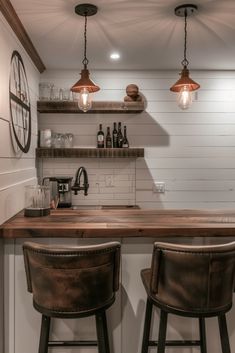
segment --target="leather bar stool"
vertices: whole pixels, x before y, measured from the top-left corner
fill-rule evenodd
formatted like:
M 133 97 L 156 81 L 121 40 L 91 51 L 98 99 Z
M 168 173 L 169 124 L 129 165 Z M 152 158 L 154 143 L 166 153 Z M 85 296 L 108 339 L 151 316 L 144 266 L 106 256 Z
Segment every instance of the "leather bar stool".
M 218 320 L 222 350 L 223 353 L 231 353 L 230 347 L 225 313 L 231 309 L 234 286 L 235 264 L 235 242 L 223 245 L 205 246 L 190 246 L 156 242 L 154 245 L 151 268 L 142 270 L 141 275 L 147 294 L 147 299 L 144 328 L 142 347 L 142 353 L 147 353 L 149 346 L 158 346 L 158 353 L 165 353 L 165 346 L 200 346 L 201 353 L 207 353 L 206 342 L 205 318 L 217 316 Z M 167 319 L 169 313 L 181 316 L 199 318 L 199 340 L 186 340 L 166 341 Z M 151 341 L 149 338 L 150 334 L 152 310 L 153 305 L 160 308 L 160 320 L 158 336 L 158 341 Z
M 99 245 L 87 246 L 56 246 L 44 245 L 31 242 L 27 242 L 23 244 L 23 249 L 28 290 L 33 294 L 33 307 L 42 314 L 41 329 L 39 347 L 39 353 L 48 353 L 48 347 L 77 346 L 98 346 L 99 353 L 110 353 L 108 337 L 106 317 L 106 309 L 110 307 L 114 302 L 115 298 L 115 293 L 119 287 L 120 249 L 120 243 L 116 242 L 111 242 Z M 49 341 L 50 326 L 51 318 L 78 318 L 85 317 L 94 315 L 96 319 L 97 341 Z

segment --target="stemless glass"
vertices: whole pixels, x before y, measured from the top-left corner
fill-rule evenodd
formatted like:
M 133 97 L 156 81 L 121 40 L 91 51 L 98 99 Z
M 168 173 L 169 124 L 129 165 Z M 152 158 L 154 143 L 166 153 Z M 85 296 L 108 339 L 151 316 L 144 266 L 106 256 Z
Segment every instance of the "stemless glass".
M 52 145 L 52 133 L 51 129 L 46 129 L 44 130 L 40 130 L 40 147 L 51 147 Z
M 40 83 L 39 86 L 39 99 L 43 101 L 50 100 L 51 98 L 51 92 L 53 85 L 50 83 Z
M 56 101 L 60 100 L 60 89 L 57 87 L 53 85 L 52 84 L 50 95 L 50 100 Z
M 68 101 L 70 98 L 70 90 L 68 89 L 64 89 L 66 88 L 62 89 L 62 100 L 64 101 Z
M 65 144 L 64 141 L 65 141 L 64 136 L 64 135 L 60 133 L 56 133 L 54 136 L 54 147 L 57 148 L 63 148 Z
M 72 148 L 73 146 L 73 134 L 69 133 L 66 133 L 64 136 L 64 147 L 67 148 Z

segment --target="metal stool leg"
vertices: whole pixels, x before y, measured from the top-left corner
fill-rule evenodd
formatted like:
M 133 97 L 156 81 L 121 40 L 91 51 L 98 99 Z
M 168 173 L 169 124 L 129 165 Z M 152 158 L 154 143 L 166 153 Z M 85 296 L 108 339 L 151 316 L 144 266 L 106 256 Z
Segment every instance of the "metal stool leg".
M 43 315 L 42 314 L 41 326 L 40 339 L 39 344 L 39 348 L 38 352 L 41 353 L 48 353 L 48 343 L 49 339 L 50 323 L 50 317 Z
M 152 310 L 153 304 L 149 301 L 151 300 L 147 299 L 145 315 L 144 326 L 143 338 L 142 345 L 142 349 L 141 353 L 146 353 L 148 352 L 149 340 L 151 324 Z
M 161 309 L 160 318 L 159 332 L 158 339 L 158 348 L 157 353 L 165 353 L 166 334 L 167 324 L 168 313 L 162 310 Z
M 227 328 L 227 325 L 226 318 L 225 314 L 218 316 L 219 327 L 220 333 L 221 344 L 222 350 L 223 353 L 231 353 L 229 339 Z
M 201 353 L 207 353 L 206 340 L 206 333 L 205 322 L 205 318 L 199 318 L 199 324 L 200 340 L 200 345 Z
M 108 336 L 107 325 L 106 315 L 105 311 L 102 312 L 96 315 L 96 324 L 98 343 L 98 352 L 101 353 L 110 353 L 109 342 Z

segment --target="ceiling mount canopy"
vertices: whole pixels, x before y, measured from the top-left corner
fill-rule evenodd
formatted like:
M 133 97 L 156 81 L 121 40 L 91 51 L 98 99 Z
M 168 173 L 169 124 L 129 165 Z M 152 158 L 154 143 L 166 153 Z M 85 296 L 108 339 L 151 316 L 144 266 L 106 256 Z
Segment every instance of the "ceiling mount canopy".
M 84 16 L 92 16 L 96 14 L 98 10 L 97 6 L 92 4 L 77 4 L 79 5 L 75 6 L 75 12 L 77 15 Z
M 87 68 L 89 61 L 87 57 L 87 17 L 92 16 L 96 14 L 98 10 L 97 6 L 90 4 L 80 4 L 75 7 L 75 13 L 81 16 L 85 17 L 84 32 L 84 57 L 82 62 L 84 67 L 81 72 L 81 78 L 75 83 L 71 89 L 71 91 L 75 93 L 79 93 L 78 105 L 80 109 L 85 112 L 91 109 L 92 103 L 90 94 L 99 91 L 100 89 L 89 77 L 89 71 Z
M 184 5 L 177 6 L 175 9 L 175 15 L 181 17 L 185 17 L 185 12 L 187 12 L 187 17 L 188 17 L 198 12 L 198 8 L 197 5 L 191 4 L 182 4 Z
M 187 18 L 193 14 L 197 13 L 198 9 L 197 5 L 191 4 L 186 4 L 175 7 L 175 15 L 180 17 L 184 17 L 184 57 L 181 63 L 183 67 L 180 75 L 181 75 L 180 79 L 170 88 L 171 91 L 179 93 L 178 104 L 181 109 L 188 109 L 188 108 L 192 102 L 192 97 L 191 92 L 196 90 L 200 88 L 200 85 L 194 81 L 189 77 L 189 72 L 188 68 L 189 62 L 187 58 Z

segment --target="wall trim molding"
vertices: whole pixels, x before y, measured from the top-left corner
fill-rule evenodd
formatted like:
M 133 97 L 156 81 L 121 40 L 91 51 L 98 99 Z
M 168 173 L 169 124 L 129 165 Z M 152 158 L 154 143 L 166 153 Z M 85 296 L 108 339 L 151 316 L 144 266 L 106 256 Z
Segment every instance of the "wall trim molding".
M 28 54 L 40 73 L 42 73 L 46 68 L 36 49 L 33 44 L 23 25 L 18 16 L 13 6 L 10 1 L 11 0 L 0 0 L 0 10 L 10 26 Z
M 7 185 L 9 186 L 2 187 L 0 188 L 0 192 L 2 192 L 10 189 L 14 187 L 16 187 L 23 184 L 26 184 L 32 181 L 37 181 L 37 177 L 35 176 L 36 177 L 32 177 L 28 179 L 22 180 L 18 182 Z

